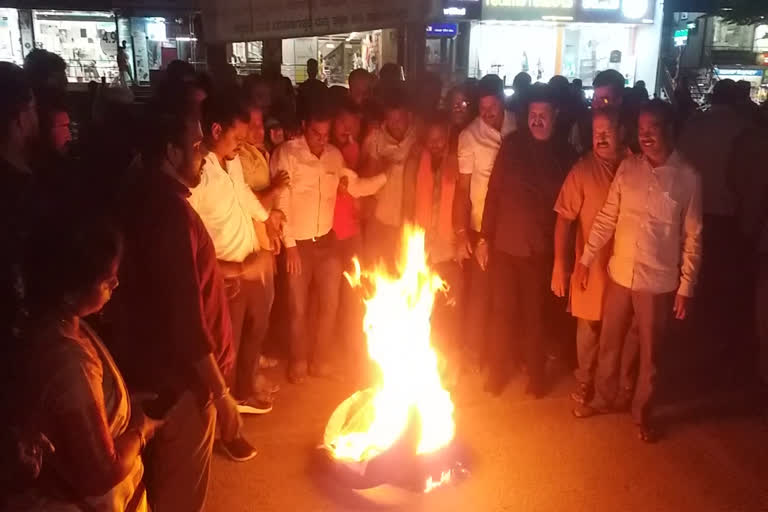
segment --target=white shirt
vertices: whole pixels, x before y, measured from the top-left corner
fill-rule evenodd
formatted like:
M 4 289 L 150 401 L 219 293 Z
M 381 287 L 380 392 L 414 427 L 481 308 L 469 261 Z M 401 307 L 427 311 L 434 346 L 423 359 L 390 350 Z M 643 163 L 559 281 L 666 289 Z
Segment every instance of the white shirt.
M 402 141 L 398 141 L 389 134 L 384 125 L 373 130 L 364 140 L 361 151 L 363 162 L 372 162 L 377 172 L 384 172 L 388 177 L 388 183 L 378 192 L 374 216 L 380 222 L 388 226 L 401 227 L 403 220 L 403 195 L 405 164 L 409 154 L 417 140 L 418 129 L 412 124 Z
M 598 251 L 614 237 L 614 248 L 608 269 L 611 278 L 619 285 L 635 290 L 661 294 L 677 290 L 678 294 L 689 297 L 693 296 L 701 262 L 702 244 L 702 197 L 701 180 L 697 173 L 675 151 L 662 166 L 654 168 L 645 157 L 636 155 L 630 156 L 622 162 L 612 183 L 604 206 L 594 221 L 581 261 L 585 265 L 590 265 Z
M 252 253 L 259 250 L 259 246 L 252 220 L 263 222 L 268 218 L 268 213 L 246 184 L 243 175 L 242 167 L 239 157 L 227 162 L 227 170 L 223 169 L 216 155 L 211 152 L 204 159 L 201 182 L 197 187 L 191 190 L 189 202 L 200 216 L 214 243 L 217 259 L 232 262 L 241 262 Z
M 477 232 L 481 230 L 483 214 L 490 176 L 503 138 L 516 129 L 515 115 L 505 110 L 501 132 L 496 130 L 485 123 L 479 116 L 468 125 L 460 134 L 458 142 L 458 150 L 459 170 L 460 174 L 471 175 L 470 192 L 471 209 L 470 228 Z
M 308 240 L 324 236 L 331 230 L 338 186 L 340 178 L 348 177 L 348 191 L 354 198 L 375 194 L 387 181 L 386 175 L 381 174 L 368 178 L 359 178 L 355 172 L 345 167 L 343 157 L 340 151 L 332 145 L 327 145 L 319 157 L 312 154 L 304 136 L 280 144 L 271 161 L 271 170 L 273 177 L 278 171 L 285 170 L 290 176 L 290 185 L 278 198 L 277 207 L 285 213 L 287 220 L 284 230 L 284 241 L 287 248 L 295 246 L 297 240 Z

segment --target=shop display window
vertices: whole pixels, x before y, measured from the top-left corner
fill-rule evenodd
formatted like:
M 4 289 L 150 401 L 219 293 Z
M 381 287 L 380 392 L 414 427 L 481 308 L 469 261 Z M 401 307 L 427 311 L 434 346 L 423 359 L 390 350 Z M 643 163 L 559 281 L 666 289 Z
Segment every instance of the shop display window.
M 0 61 L 12 62 L 19 65 L 23 64 L 23 55 L 21 43 L 21 35 L 19 27 L 19 23 L 18 10 L 9 8 L 0 8 Z
M 118 48 L 117 27 L 114 14 L 110 12 L 34 10 L 33 15 L 33 24 L 36 47 L 44 49 L 60 55 L 68 64 L 67 75 L 70 82 L 79 82 L 100 81 L 104 78 L 107 83 L 116 83 L 119 79 L 117 59 Z

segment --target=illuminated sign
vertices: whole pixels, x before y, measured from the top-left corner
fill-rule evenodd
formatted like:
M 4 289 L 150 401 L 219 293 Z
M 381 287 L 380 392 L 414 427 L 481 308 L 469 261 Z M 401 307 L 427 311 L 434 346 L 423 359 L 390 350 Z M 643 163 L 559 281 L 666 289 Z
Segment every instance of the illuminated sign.
M 466 8 L 461 7 L 449 7 L 443 9 L 443 14 L 446 16 L 466 16 L 467 12 Z
M 674 45 L 677 47 L 685 46 L 687 44 L 689 31 L 688 29 L 680 29 L 675 31 L 674 36 Z
M 455 37 L 458 33 L 458 25 L 454 23 L 442 23 L 440 24 L 430 24 L 426 26 L 426 33 L 427 37 Z
M 735 80 L 753 78 L 758 77 L 762 78 L 764 73 L 762 69 L 753 69 L 731 68 L 715 68 L 715 74 L 721 79 L 730 78 Z
M 653 23 L 655 0 L 483 0 L 482 19 L 503 20 L 547 20 L 551 21 L 566 20 L 589 22 L 636 23 Z
M 574 7 L 574 0 L 486 0 L 486 6 L 498 8 L 519 8 L 542 9 L 570 9 Z

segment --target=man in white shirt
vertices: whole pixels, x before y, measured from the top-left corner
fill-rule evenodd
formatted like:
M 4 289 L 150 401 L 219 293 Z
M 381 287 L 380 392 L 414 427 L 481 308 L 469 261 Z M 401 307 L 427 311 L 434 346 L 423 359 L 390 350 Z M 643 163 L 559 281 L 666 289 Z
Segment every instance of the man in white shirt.
M 470 363 L 475 366 L 483 365 L 485 357 L 483 343 L 488 322 L 490 287 L 488 274 L 471 255 L 479 239 L 488 185 L 493 167 L 503 139 L 515 130 L 516 125 L 514 113 L 504 110 L 503 84 L 497 75 L 488 75 L 480 81 L 478 94 L 479 114 L 459 135 L 458 148 L 458 161 L 459 173 L 454 202 L 454 227 L 456 234 L 457 261 L 469 260 L 467 311 L 467 327 L 473 331 L 464 335 L 466 341 L 475 340 L 476 346 L 468 346 Z
M 376 202 L 373 217 L 368 224 L 366 232 L 366 248 L 372 260 L 383 258 L 391 266 L 398 253 L 402 235 L 403 215 L 403 177 L 407 158 L 418 138 L 419 130 L 415 125 L 413 116 L 405 101 L 405 95 L 391 91 L 386 98 L 384 109 L 384 119 L 381 126 L 374 128 L 364 140 L 361 151 L 361 175 L 370 176 L 380 173 L 386 173 L 389 181 L 376 195 Z
M 355 197 L 375 194 L 388 180 L 384 173 L 363 180 L 345 166 L 341 151 L 328 143 L 333 117 L 332 112 L 314 105 L 303 124 L 304 135 L 280 145 L 271 162 L 272 174 L 287 171 L 291 185 L 278 198 L 277 205 L 288 217 L 283 230 L 289 298 L 291 363 L 288 378 L 295 383 L 304 383 L 309 371 L 315 377 L 333 377 L 331 354 L 342 269 L 336 248 L 336 239 L 332 229 L 337 190 L 341 179 L 346 178 L 349 193 Z M 314 333 L 307 328 L 309 310 L 318 315 L 313 319 Z M 310 299 L 317 307 L 309 307 Z
M 620 165 L 604 206 L 595 219 L 582 256 L 574 271 L 574 283 L 588 284 L 589 267 L 602 248 L 613 238 L 614 249 L 608 268 L 610 280 L 606 287 L 594 398 L 590 404 L 574 410 L 576 417 L 586 417 L 613 407 L 619 390 L 618 377 L 623 346 L 634 315 L 640 342 L 640 363 L 638 381 L 632 407 L 633 420 L 639 425 L 641 439 L 650 443 L 658 438 L 658 433 L 651 423 L 651 409 L 655 391 L 657 351 L 665 340 L 673 313 L 678 320 L 685 319 L 688 314 L 701 263 L 702 239 L 702 190 L 699 176 L 673 149 L 673 116 L 670 106 L 656 99 L 641 107 L 638 119 L 638 140 L 643 154 L 629 157 Z
M 274 296 L 272 252 L 260 246 L 254 226 L 254 221 L 267 223 L 275 240 L 282 215 L 278 210 L 268 213 L 245 182 L 239 154 L 247 134 L 250 113 L 234 97 L 212 96 L 203 103 L 203 127 L 205 147 L 208 151 L 204 159 L 200 185 L 191 190 L 189 202 L 200 216 L 213 241 L 219 266 L 224 276 L 232 324 L 236 361 L 233 375 L 227 376 L 242 413 L 261 414 L 271 411 L 271 392 L 275 390 L 258 371 L 258 363 Z

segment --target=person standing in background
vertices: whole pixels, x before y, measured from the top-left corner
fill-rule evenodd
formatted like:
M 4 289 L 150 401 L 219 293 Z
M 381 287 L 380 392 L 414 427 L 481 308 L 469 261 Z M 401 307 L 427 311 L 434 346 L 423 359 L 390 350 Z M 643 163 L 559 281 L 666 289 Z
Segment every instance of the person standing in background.
M 607 246 L 600 250 L 590 268 L 590 278 L 586 289 L 571 281 L 572 268 L 571 257 L 568 253 L 572 244 L 572 224 L 577 221 L 576 243 L 576 262 L 580 259 L 593 222 L 603 205 L 619 165 L 630 152 L 622 145 L 619 113 L 614 109 L 602 109 L 593 111 L 592 124 L 593 150 L 578 161 L 570 171 L 561 189 L 554 209 L 558 216 L 555 228 L 554 245 L 555 256 L 551 287 L 554 294 L 559 297 L 569 296 L 570 313 L 577 319 L 576 336 L 578 367 L 575 373 L 578 388 L 571 396 L 578 404 L 591 400 L 594 383 L 594 373 L 596 368 L 605 288 L 609 279 L 607 269 L 613 247 Z M 630 367 L 637 354 L 637 344 L 634 338 L 625 345 L 622 369 L 621 390 L 631 390 L 635 387 L 631 377 Z
M 327 378 L 338 377 L 338 347 L 333 344 L 342 267 L 338 256 L 335 235 L 332 231 L 337 192 L 341 178 L 346 177 L 350 194 L 357 197 L 376 193 L 387 181 L 386 175 L 380 174 L 363 180 L 344 166 L 344 158 L 337 148 L 329 144 L 333 115 L 321 103 L 311 110 L 304 124 L 304 135 L 281 145 L 272 159 L 272 173 L 287 171 L 292 185 L 280 195 L 277 205 L 286 215 L 283 237 L 285 249 L 289 304 L 291 361 L 288 377 L 295 384 L 304 383 L 308 375 Z M 313 333 L 309 325 L 316 326 Z
M 224 277 L 232 325 L 236 362 L 232 373 L 226 377 L 232 386 L 241 414 L 265 414 L 272 410 L 272 395 L 278 389 L 259 372 L 259 362 L 274 297 L 273 270 L 274 258 L 269 246 L 261 247 L 253 221 L 265 223 L 270 240 L 277 241 L 282 214 L 276 210 L 267 211 L 245 182 L 239 153 L 247 136 L 250 114 L 237 98 L 213 95 L 203 103 L 203 125 L 205 154 L 200 184 L 191 191 L 189 202 L 201 218 L 213 241 L 219 266 Z M 246 461 L 256 455 L 255 450 L 239 435 L 234 438 L 222 438 L 222 446 L 233 461 Z
M 575 417 L 582 418 L 613 409 L 618 395 L 620 363 L 625 341 L 634 316 L 639 333 L 640 359 L 638 382 L 632 406 L 632 416 L 639 429 L 640 439 L 646 442 L 656 442 L 660 434 L 652 414 L 656 389 L 658 352 L 664 347 L 673 316 L 680 321 L 688 317 L 701 263 L 702 243 L 702 201 L 701 178 L 674 150 L 673 141 L 674 116 L 670 106 L 657 99 L 641 107 L 638 120 L 639 143 L 643 153 L 626 159 L 621 165 L 611 185 L 606 202 L 594 221 L 581 258 L 574 270 L 574 282 L 585 288 L 589 284 L 590 267 L 601 249 L 613 239 L 613 252 L 608 269 L 611 279 L 606 288 L 594 396 L 591 402 L 574 410 Z
M 497 395 L 501 393 L 513 370 L 517 352 L 521 352 L 528 374 L 527 393 L 539 398 L 547 394 L 549 385 L 546 374 L 547 321 L 553 313 L 549 296 L 553 258 L 552 242 L 556 218 L 552 208 L 565 178 L 576 157 L 568 145 L 554 136 L 557 114 L 556 101 L 548 85 L 532 87 L 529 95 L 528 130 L 513 133 L 505 138 L 491 173 L 483 214 L 481 235 L 476 248 L 476 257 L 481 268 L 490 270 L 492 298 L 491 334 L 492 364 L 486 390 Z
M 488 75 L 478 83 L 478 116 L 460 133 L 458 141 L 458 164 L 459 174 L 454 203 L 454 225 L 457 254 L 456 258 L 463 266 L 465 261 L 469 267 L 467 271 L 466 296 L 467 331 L 465 335 L 467 366 L 477 370 L 487 362 L 485 342 L 490 311 L 490 282 L 486 269 L 480 267 L 473 255 L 479 239 L 488 185 L 497 155 L 503 139 L 516 129 L 515 115 L 504 109 L 503 83 L 496 75 Z
M 372 130 L 363 142 L 361 160 L 361 174 L 367 176 L 385 174 L 389 177 L 386 184 L 377 194 L 373 217 L 368 223 L 366 235 L 366 251 L 370 262 L 382 259 L 392 268 L 399 251 L 402 234 L 403 216 L 403 177 L 406 160 L 418 137 L 418 130 L 415 125 L 413 116 L 401 91 L 398 95 L 393 89 L 387 99 L 384 108 L 384 120 L 381 126 Z

